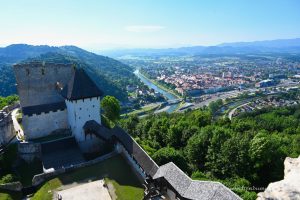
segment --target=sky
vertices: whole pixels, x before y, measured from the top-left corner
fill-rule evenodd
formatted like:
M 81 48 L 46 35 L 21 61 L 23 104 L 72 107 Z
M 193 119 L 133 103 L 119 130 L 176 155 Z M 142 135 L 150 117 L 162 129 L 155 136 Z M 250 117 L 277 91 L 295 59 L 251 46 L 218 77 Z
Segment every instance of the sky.
M 11 44 L 22 43 L 37 45 L 45 44 L 53 46 L 74 45 L 91 50 L 96 50 L 122 48 L 161 48 L 200 45 L 214 45 L 227 42 L 249 41 L 296 38 L 300 38 L 300 0 L 0 0 L 0 46 L 6 46 Z

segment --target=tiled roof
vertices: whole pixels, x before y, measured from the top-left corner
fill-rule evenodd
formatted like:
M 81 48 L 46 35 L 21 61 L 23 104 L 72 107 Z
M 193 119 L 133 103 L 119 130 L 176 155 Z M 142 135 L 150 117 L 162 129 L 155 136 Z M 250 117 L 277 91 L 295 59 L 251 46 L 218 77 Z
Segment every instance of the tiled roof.
M 153 179 L 162 178 L 162 177 L 169 182 L 172 186 L 180 195 L 184 195 L 184 193 L 188 188 L 190 184 L 191 181 L 189 177 L 184 173 L 172 162 L 171 162 L 164 165 L 160 166 L 158 170 L 154 176 Z
M 59 110 L 63 110 L 66 109 L 66 105 L 64 101 L 63 102 L 59 102 L 55 103 L 47 104 L 38 105 L 34 106 L 22 107 L 22 111 L 24 115 L 30 116 L 34 114 L 38 115 L 42 113 L 49 113 L 50 111 L 55 112 Z
M 103 95 L 103 93 L 93 81 L 86 73 L 83 69 L 76 69 L 68 84 L 64 87 L 61 93 L 63 97 L 69 100 L 75 100 L 87 98 L 98 97 Z
M 197 181 L 190 178 L 172 162 L 171 162 L 164 165 L 160 166 L 153 178 L 153 179 L 164 178 L 179 194 L 183 198 L 194 200 L 204 200 L 208 199 L 227 200 L 240 200 L 241 198 L 239 197 L 229 189 L 222 184 L 217 182 L 207 181 Z

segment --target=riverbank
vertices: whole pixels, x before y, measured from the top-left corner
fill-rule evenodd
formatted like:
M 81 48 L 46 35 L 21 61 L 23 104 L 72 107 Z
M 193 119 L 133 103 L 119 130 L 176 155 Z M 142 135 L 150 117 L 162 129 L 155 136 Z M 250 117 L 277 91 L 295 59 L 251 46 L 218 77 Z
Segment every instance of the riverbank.
M 179 100 L 179 98 L 177 94 L 171 93 L 173 91 L 170 91 L 166 88 L 167 89 L 163 89 L 163 87 L 154 82 L 150 79 L 145 76 L 138 71 L 140 70 L 136 70 L 134 73 L 142 82 L 150 88 L 157 92 L 161 94 L 169 101 L 171 100 L 172 101 Z M 174 103 L 176 104 L 168 105 L 168 103 L 164 109 L 163 107 L 160 111 L 159 109 L 158 112 L 164 111 L 168 113 L 170 113 L 174 112 L 177 108 L 179 104 L 180 103 Z
M 175 96 L 176 98 L 174 99 L 177 99 L 184 98 L 178 94 L 177 94 L 172 90 L 164 86 L 157 81 L 152 79 L 151 79 L 143 74 L 138 70 L 137 69 L 137 73 L 141 76 L 149 81 L 153 84 L 160 88 L 161 89 Z
M 155 111 L 155 110 L 161 106 L 161 102 L 160 104 L 158 104 L 152 103 L 154 104 L 149 104 L 142 107 L 139 109 L 131 111 L 133 112 L 126 113 L 121 115 L 121 117 L 124 117 L 132 115 L 139 115 L 137 116 L 148 114 Z

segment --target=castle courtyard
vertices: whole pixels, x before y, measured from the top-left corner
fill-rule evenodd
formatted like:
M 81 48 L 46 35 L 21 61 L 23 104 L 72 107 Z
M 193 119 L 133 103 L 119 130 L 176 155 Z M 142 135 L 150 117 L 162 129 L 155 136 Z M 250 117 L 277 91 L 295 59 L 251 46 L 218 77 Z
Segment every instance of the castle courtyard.
M 68 189 L 57 192 L 57 194 L 54 194 L 54 199 L 56 199 L 60 196 L 63 200 L 80 200 L 84 199 L 95 200 L 101 199 L 102 200 L 111 200 L 108 190 L 104 185 L 104 181 L 103 179 L 101 180 L 95 181 L 76 186 Z
M 60 194 L 63 200 L 68 199 L 96 199 L 111 200 L 110 194 L 122 200 L 142 199 L 144 190 L 142 185 L 125 159 L 120 155 L 115 156 L 94 165 L 78 169 L 68 173 L 62 174 L 44 183 L 33 196 L 30 200 L 38 200 L 42 199 L 45 200 L 58 199 L 56 194 Z M 104 180 L 108 187 L 106 188 L 103 186 Z M 110 190 L 109 194 L 107 188 Z

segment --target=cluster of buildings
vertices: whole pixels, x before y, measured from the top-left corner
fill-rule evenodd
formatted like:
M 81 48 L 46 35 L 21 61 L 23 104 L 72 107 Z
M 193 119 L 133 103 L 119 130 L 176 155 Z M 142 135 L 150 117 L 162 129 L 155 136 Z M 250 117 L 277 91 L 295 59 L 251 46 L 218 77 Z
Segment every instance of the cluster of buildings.
M 141 68 L 141 71 L 150 78 L 161 82 L 180 93 L 181 94 L 186 94 L 190 96 L 197 96 L 202 94 L 213 93 L 221 91 L 225 91 L 240 87 L 266 87 L 273 86 L 277 80 L 286 79 L 288 75 L 300 74 L 300 65 L 299 61 L 287 58 L 278 58 L 278 56 L 246 55 L 236 56 L 209 56 L 205 57 L 201 56 L 185 56 L 151 57 L 151 59 L 147 59 L 123 60 L 128 64 Z
M 258 99 L 243 105 L 243 106 L 238 107 L 235 111 L 232 116 L 237 116 L 242 113 L 246 112 L 250 112 L 254 110 L 260 109 L 268 107 L 280 107 L 291 106 L 299 104 L 300 102 L 299 100 L 290 100 L 280 99 L 273 96 L 269 96 L 269 97 L 262 99 Z
M 256 87 L 260 88 L 274 86 L 275 85 L 275 81 L 271 79 L 265 79 L 267 80 L 263 80 L 255 84 Z
M 181 94 L 187 94 L 192 96 L 196 95 L 213 93 L 229 89 L 235 87 L 240 87 L 250 82 L 249 78 L 242 75 L 234 75 L 230 72 L 224 73 L 220 76 L 214 75 L 211 73 L 188 74 L 180 71 L 175 71 L 174 75 L 169 76 L 162 74 L 156 78 L 166 83 L 174 85 L 177 92 Z
M 128 99 L 130 103 L 138 103 L 139 105 L 143 105 L 159 101 L 163 101 L 164 99 L 164 97 L 159 93 L 155 91 L 153 90 L 155 89 L 149 89 L 147 86 L 143 87 L 128 85 L 127 87 L 127 91 L 129 94 L 129 95 Z

